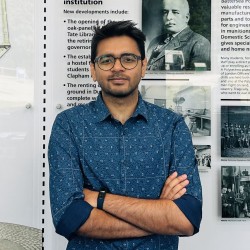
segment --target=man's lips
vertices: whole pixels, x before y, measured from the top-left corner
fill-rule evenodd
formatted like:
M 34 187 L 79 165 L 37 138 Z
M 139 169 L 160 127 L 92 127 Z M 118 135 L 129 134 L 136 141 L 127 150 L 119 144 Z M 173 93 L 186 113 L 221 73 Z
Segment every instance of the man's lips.
M 116 83 L 125 83 L 123 82 L 128 80 L 128 78 L 126 77 L 109 77 L 108 80 L 113 82 Z

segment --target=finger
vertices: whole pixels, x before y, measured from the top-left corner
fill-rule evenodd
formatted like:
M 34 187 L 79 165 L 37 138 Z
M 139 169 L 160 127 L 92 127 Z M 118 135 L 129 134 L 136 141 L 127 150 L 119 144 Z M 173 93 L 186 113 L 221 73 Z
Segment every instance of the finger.
M 175 172 L 174 174 L 167 178 L 167 180 L 166 180 L 161 193 L 161 197 L 164 196 L 168 195 L 172 188 L 180 183 L 181 180 L 182 182 L 182 178 L 185 179 L 181 176 L 177 177 L 177 173 Z
M 185 188 L 182 189 L 172 197 L 172 200 L 175 200 L 179 198 L 186 193 L 187 189 Z
M 161 194 L 160 198 L 169 199 L 173 199 L 173 197 L 185 187 L 189 184 L 189 181 L 186 179 L 180 182 L 176 185 L 172 186 L 172 187 L 168 185 L 169 186 L 165 186 L 167 187 L 163 189 Z
M 181 174 L 183 175 L 177 176 L 174 178 L 168 178 L 164 185 L 166 186 L 168 185 L 172 187 L 185 180 L 186 178 L 187 180 L 187 175 L 185 174 Z
M 170 191 L 169 196 L 168 194 L 169 199 L 174 199 L 175 196 L 185 188 L 186 188 L 186 186 L 190 183 L 188 182 L 190 181 L 186 180 L 176 186 Z
M 180 176 L 179 177 L 177 172 L 174 172 L 173 174 L 168 177 L 164 184 L 164 187 L 162 188 L 167 188 L 169 185 L 171 188 L 176 185 L 183 180 L 187 178 L 185 174 Z
M 188 180 L 184 180 L 184 181 L 180 183 L 172 188 L 171 189 L 167 188 L 161 193 L 161 197 L 160 198 L 170 199 L 174 199 L 172 198 L 181 190 L 189 184 L 189 181 Z
M 176 175 L 168 177 L 167 181 L 166 181 L 162 190 L 162 193 L 166 194 L 172 190 L 175 186 L 184 181 L 187 179 L 187 175 L 185 174 L 182 175 L 177 177 L 176 176 Z
M 162 193 L 160 198 L 163 199 L 173 200 L 180 196 L 181 195 L 186 192 L 186 187 L 182 187 L 180 184 L 178 187 L 178 189 L 172 190 L 168 193 Z
M 173 180 L 178 176 L 178 174 L 176 171 L 174 172 L 166 179 L 165 184 L 165 185 L 172 181 Z

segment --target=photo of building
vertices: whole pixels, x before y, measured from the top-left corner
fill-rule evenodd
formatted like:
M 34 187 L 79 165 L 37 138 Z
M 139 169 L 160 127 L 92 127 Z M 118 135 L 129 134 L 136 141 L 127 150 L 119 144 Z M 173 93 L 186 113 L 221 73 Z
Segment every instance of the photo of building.
M 193 136 L 211 136 L 211 91 L 209 86 L 184 86 L 174 85 L 170 86 L 154 84 L 153 82 L 146 85 L 141 85 L 141 91 L 143 98 L 147 101 L 155 104 L 164 108 L 167 108 L 183 116 Z

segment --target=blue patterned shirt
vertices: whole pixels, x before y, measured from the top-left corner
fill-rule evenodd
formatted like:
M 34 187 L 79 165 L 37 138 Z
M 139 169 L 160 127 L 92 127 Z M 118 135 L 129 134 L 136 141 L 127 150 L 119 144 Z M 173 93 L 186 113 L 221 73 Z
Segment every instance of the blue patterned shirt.
M 175 171 L 180 175 L 184 173 L 188 175 L 189 184 L 185 195 L 174 201 L 194 226 L 195 233 L 199 231 L 201 218 L 202 202 L 201 186 L 190 133 L 182 117 L 171 111 L 146 102 L 140 96 L 136 110 L 132 116 L 124 125 L 113 118 L 103 101 L 100 93 L 96 101 L 66 110 L 57 116 L 52 129 L 49 146 L 50 182 L 50 195 L 53 220 L 57 232 L 69 240 L 67 249 L 74 250 L 87 249 L 91 250 L 116 249 L 149 249 L 174 250 L 178 249 L 178 236 L 162 235 L 151 235 L 146 237 L 126 239 L 109 240 L 93 239 L 74 234 L 88 218 L 93 208 L 84 200 L 83 187 L 98 191 L 104 187 L 111 193 L 126 196 L 149 199 L 158 199 L 165 181 L 168 176 Z

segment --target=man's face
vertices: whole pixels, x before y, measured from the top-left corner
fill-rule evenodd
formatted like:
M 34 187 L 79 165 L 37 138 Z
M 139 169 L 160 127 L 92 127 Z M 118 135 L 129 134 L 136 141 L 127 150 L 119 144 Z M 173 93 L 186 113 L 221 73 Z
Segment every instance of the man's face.
M 189 20 L 189 10 L 186 1 L 180 0 L 163 0 L 163 18 L 165 31 L 166 31 L 173 34 L 177 33 L 184 29 L 187 25 Z
M 137 66 L 130 70 L 125 69 L 121 64 L 119 59 L 116 59 L 115 63 L 113 68 L 107 71 L 104 71 L 100 69 L 97 63 L 91 65 L 91 72 L 93 80 L 98 82 L 101 87 L 103 96 L 122 97 L 126 97 L 138 90 L 138 86 L 141 79 L 145 74 L 146 68 L 146 59 L 142 60 L 144 61 L 139 60 Z M 97 57 L 105 55 L 111 55 L 115 57 L 119 57 L 125 53 L 131 53 L 140 56 L 140 53 L 137 44 L 135 40 L 127 36 L 117 36 L 105 39 L 100 42 L 97 47 Z

